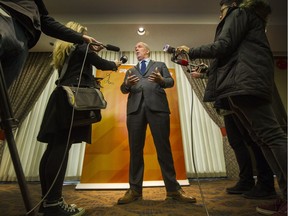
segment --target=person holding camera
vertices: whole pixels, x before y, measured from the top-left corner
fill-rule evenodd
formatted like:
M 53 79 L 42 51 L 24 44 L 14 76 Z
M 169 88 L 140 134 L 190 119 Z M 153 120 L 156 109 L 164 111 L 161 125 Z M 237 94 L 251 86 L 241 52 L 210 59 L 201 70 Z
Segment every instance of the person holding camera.
M 203 101 L 208 102 L 227 100 L 231 109 L 237 116 L 241 123 L 248 131 L 253 141 L 257 143 L 261 149 L 274 174 L 276 175 L 281 192 L 282 198 L 270 204 L 259 205 L 256 209 L 258 213 L 272 215 L 282 216 L 287 215 L 287 137 L 278 122 L 273 110 L 272 103 L 272 93 L 274 90 L 274 61 L 270 46 L 265 32 L 269 14 L 271 13 L 271 8 L 267 0 L 244 0 L 239 8 L 224 4 L 221 7 L 221 15 L 223 18 L 217 26 L 214 43 L 191 48 L 184 45 L 177 47 L 177 53 L 184 52 L 188 53 L 190 59 L 203 58 L 214 59 L 211 63 L 208 77 L 208 81 Z

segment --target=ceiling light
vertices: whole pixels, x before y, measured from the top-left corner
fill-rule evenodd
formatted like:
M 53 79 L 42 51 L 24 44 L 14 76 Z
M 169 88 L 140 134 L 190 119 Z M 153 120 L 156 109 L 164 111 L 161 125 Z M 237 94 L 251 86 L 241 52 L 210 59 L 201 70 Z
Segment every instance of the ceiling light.
M 137 31 L 138 35 L 144 35 L 145 33 L 145 28 L 143 27 L 139 27 Z

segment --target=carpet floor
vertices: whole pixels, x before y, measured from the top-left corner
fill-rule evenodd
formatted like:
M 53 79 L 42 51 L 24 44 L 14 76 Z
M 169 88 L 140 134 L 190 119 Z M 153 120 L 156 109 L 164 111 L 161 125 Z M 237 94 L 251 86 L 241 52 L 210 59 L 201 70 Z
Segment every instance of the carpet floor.
M 67 203 L 74 203 L 86 209 L 86 216 L 174 216 L 186 216 L 190 215 L 197 216 L 261 216 L 255 212 L 256 205 L 268 202 L 268 200 L 258 200 L 246 199 L 239 195 L 230 195 L 225 192 L 225 188 L 232 186 L 236 183 L 234 180 L 220 179 L 214 180 L 200 180 L 200 188 L 197 181 L 191 181 L 190 186 L 183 186 L 183 190 L 188 194 L 197 198 L 197 204 L 187 204 L 169 200 L 165 201 L 166 192 L 164 187 L 151 187 L 143 189 L 143 200 L 124 205 L 117 205 L 117 199 L 124 195 L 125 190 L 75 190 L 75 185 L 69 184 L 63 186 L 63 195 Z M 16 183 L 0 183 L 0 216 L 22 216 L 26 215 L 26 211 L 18 184 Z M 37 205 L 41 197 L 40 188 L 40 184 L 38 183 L 28 183 L 28 188 L 31 195 L 33 205 Z M 279 193 L 278 187 L 277 192 Z

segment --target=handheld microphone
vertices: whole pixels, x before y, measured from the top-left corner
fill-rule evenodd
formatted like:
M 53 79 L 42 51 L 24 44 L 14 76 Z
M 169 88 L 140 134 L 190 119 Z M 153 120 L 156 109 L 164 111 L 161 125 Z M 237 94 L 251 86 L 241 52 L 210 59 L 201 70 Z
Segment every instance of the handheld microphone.
M 113 45 L 108 44 L 106 45 L 103 44 L 99 42 L 93 43 L 95 42 L 89 44 L 91 45 L 102 46 L 108 50 L 111 51 L 119 52 L 120 50 L 120 48 Z
M 128 57 L 126 55 L 122 55 L 124 56 L 121 56 L 120 61 L 123 63 L 121 64 L 125 64 L 128 60 Z
M 170 54 L 174 54 L 176 51 L 177 50 L 173 47 L 172 47 L 168 44 L 167 44 L 163 47 L 163 51 L 169 53 Z

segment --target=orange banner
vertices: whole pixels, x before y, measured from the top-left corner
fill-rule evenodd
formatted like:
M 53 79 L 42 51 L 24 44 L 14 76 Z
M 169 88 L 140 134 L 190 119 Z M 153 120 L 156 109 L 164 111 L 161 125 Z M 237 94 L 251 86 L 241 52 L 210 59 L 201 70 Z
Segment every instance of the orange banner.
M 103 86 L 102 91 L 107 102 L 107 108 L 102 111 L 102 121 L 93 125 L 92 145 L 87 144 L 84 159 L 81 179 L 80 184 L 91 183 L 128 183 L 129 169 L 129 153 L 128 134 L 126 126 L 126 111 L 127 95 L 122 94 L 120 90 L 120 86 L 123 82 L 126 71 L 133 66 L 122 65 L 116 73 L 111 71 L 107 72 L 97 70 L 97 77 L 103 77 L 101 84 Z M 166 90 L 171 112 L 171 130 L 170 139 L 174 162 L 178 180 L 187 180 L 186 173 L 183 150 L 180 122 L 179 115 L 177 89 L 175 80 L 175 86 Z M 144 153 L 145 166 L 144 177 L 144 181 L 157 181 L 162 179 L 160 168 L 157 159 L 156 151 L 154 145 L 152 136 L 149 128 L 148 128 Z M 170 69 L 173 78 L 176 80 L 174 69 Z

